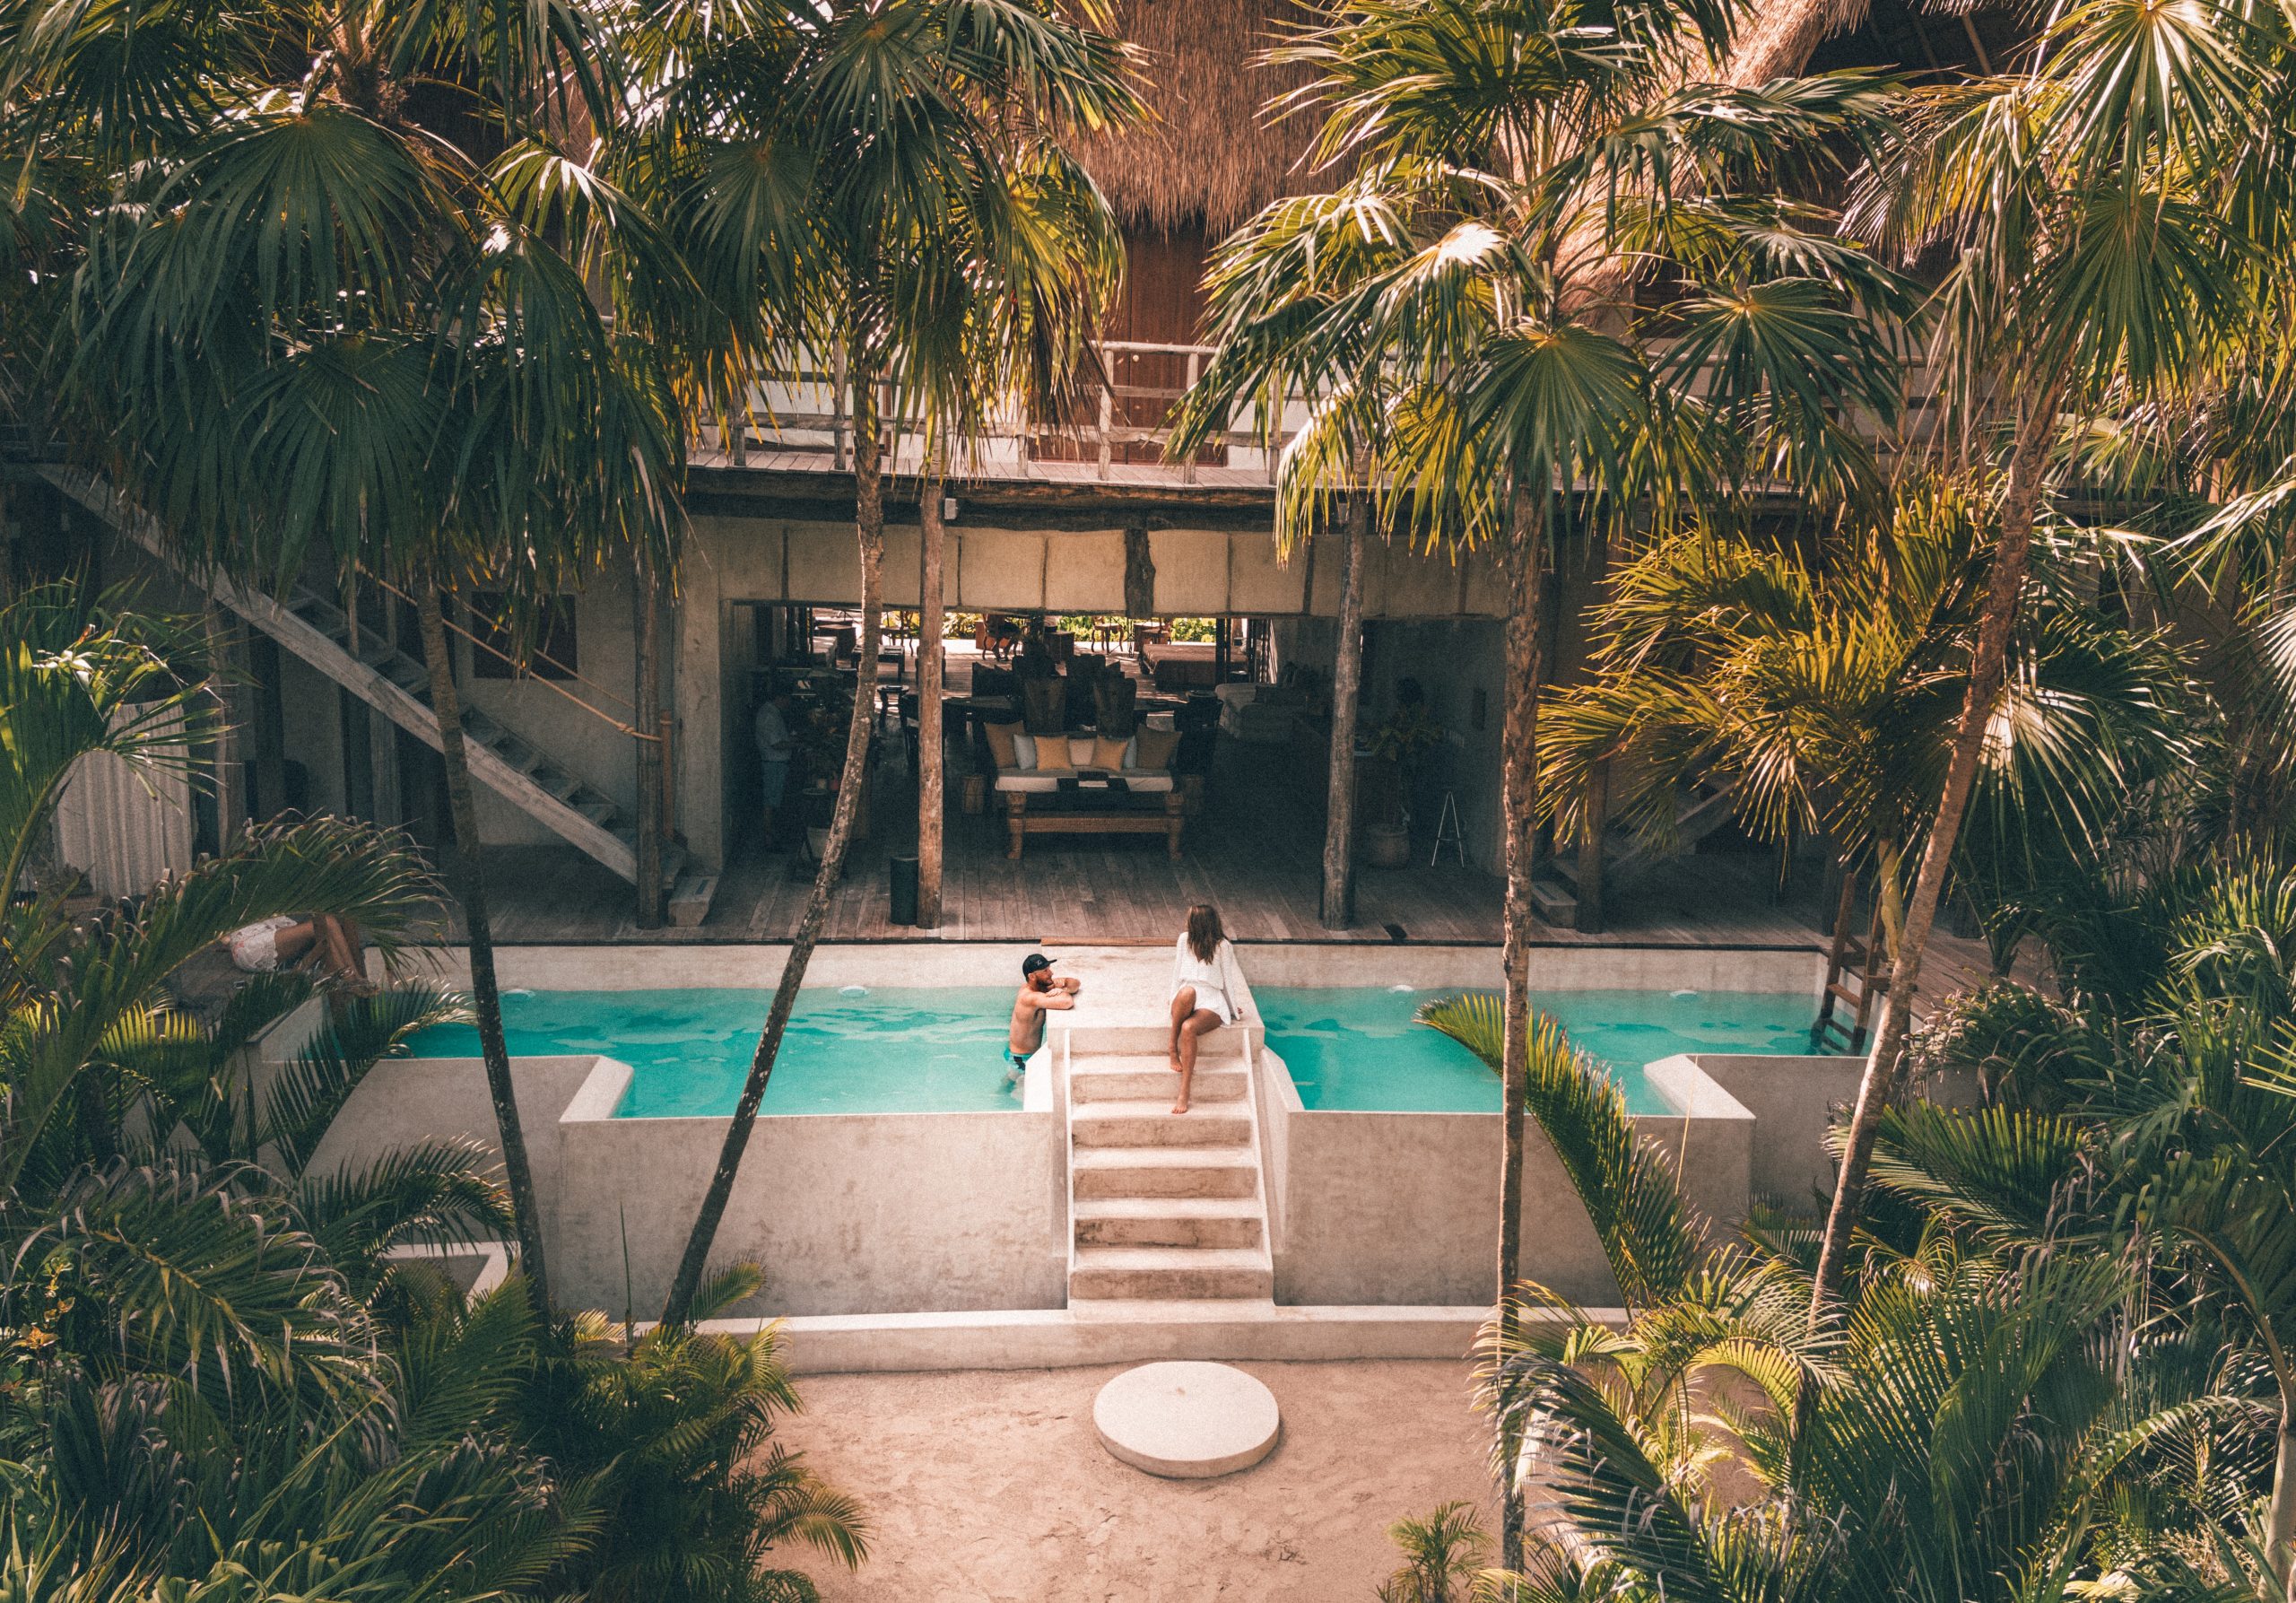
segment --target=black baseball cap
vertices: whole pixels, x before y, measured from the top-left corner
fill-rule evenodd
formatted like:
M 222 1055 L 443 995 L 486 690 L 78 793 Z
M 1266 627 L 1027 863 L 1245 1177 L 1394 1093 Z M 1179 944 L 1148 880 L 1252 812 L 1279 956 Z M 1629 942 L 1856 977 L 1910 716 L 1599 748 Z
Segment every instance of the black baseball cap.
M 1040 953 L 1034 953 L 1023 959 L 1022 971 L 1024 979 L 1050 967 L 1053 961 Z

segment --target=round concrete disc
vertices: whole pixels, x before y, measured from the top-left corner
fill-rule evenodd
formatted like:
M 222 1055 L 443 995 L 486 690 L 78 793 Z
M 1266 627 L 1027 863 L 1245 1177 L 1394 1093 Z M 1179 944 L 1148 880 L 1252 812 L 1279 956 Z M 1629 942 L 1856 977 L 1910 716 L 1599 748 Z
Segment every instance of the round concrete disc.
M 1257 1464 L 1274 1448 L 1280 1431 L 1279 1409 L 1272 1392 L 1256 1378 L 1228 1365 L 1199 1362 L 1158 1362 L 1135 1368 L 1109 1381 L 1098 1394 L 1093 1409 L 1094 1424 L 1102 1444 L 1115 1458 L 1152 1475 L 1176 1478 L 1205 1478 L 1233 1473 Z

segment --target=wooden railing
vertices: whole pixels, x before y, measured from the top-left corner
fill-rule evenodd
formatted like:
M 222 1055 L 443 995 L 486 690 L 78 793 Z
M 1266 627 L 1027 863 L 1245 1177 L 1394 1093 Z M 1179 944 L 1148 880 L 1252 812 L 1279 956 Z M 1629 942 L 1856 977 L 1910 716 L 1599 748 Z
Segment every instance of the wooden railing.
M 1189 460 L 1173 463 L 1166 456 L 1172 409 L 1200 376 L 1213 346 L 1109 340 L 1095 346 L 1103 379 L 1076 411 L 1056 419 L 1035 416 L 1016 405 L 1000 409 L 965 447 L 966 472 L 1029 476 L 1036 464 L 1083 464 L 1104 480 L 1120 465 L 1161 466 L 1183 483 L 1195 483 L 1202 466 L 1251 469 L 1273 483 L 1278 453 L 1291 436 L 1292 417 L 1272 444 L 1250 428 L 1233 428 L 1215 437 Z M 843 472 L 851 463 L 852 427 L 842 362 L 826 368 L 802 362 L 754 388 L 750 426 L 705 435 L 701 445 L 721 449 L 727 466 L 746 466 L 752 451 L 823 456 L 822 467 Z M 885 407 L 896 471 L 914 471 L 901 457 L 920 449 L 918 421 Z
M 1174 463 L 1166 455 L 1173 408 L 1198 379 L 1215 348 L 1208 345 L 1112 340 L 1095 345 L 1103 380 L 1069 415 L 1044 419 L 1016 405 L 1000 408 L 959 453 L 952 470 L 970 476 L 1041 477 L 1046 465 L 1080 465 L 1104 480 L 1119 466 L 1153 466 L 1179 483 L 1197 483 L 1202 467 L 1222 468 L 1231 484 L 1240 472 L 1274 483 L 1280 453 L 1306 419 L 1307 401 L 1292 398 L 1273 440 L 1241 424 L 1253 421 L 1241 412 L 1192 457 Z M 778 465 L 848 469 L 853 439 L 843 364 L 826 369 L 800 362 L 753 388 L 750 425 L 703 438 L 700 448 L 728 466 L 744 466 L 753 451 L 778 452 Z M 920 467 L 920 420 L 898 414 L 889 403 L 883 408 L 891 445 L 888 470 L 911 474 Z M 1905 435 L 1918 438 L 1935 427 L 1933 383 L 1924 362 L 1908 366 Z M 1871 438 L 1870 419 L 1857 424 Z

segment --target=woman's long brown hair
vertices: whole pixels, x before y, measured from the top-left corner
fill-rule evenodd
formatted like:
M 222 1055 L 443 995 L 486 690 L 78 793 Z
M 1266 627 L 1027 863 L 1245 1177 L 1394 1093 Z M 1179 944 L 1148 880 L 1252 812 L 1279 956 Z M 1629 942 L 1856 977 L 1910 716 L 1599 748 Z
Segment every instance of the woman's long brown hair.
M 1190 906 L 1187 914 L 1186 935 L 1189 949 L 1199 961 L 1211 962 L 1225 937 L 1217 908 L 1210 904 L 1200 903 Z

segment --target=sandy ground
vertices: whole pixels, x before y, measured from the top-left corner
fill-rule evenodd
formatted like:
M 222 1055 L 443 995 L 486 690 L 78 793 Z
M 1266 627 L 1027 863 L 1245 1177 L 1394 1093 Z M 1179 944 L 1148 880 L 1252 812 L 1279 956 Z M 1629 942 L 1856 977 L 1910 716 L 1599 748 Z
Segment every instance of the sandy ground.
M 811 1573 L 830 1602 L 943 1599 L 1133 1603 L 1219 1598 L 1260 1603 L 1344 1603 L 1370 1599 L 1397 1560 L 1384 1533 L 1390 1522 L 1454 1499 L 1474 1500 L 1492 1524 L 1483 1426 L 1470 1407 L 1468 1364 L 1439 1361 L 1240 1363 L 1271 1388 L 1283 1411 L 1283 1434 L 1274 1454 L 1251 1470 L 1210 1482 L 1161 1481 L 1115 1461 L 1097 1442 L 1090 1413 L 1098 1388 L 1124 1366 L 1005 1372 L 813 1376 L 798 1382 L 806 1412 L 783 1423 L 776 1439 L 804 1452 L 809 1465 L 869 1505 L 873 1558 L 857 1574 L 798 1549 L 777 1556 Z

